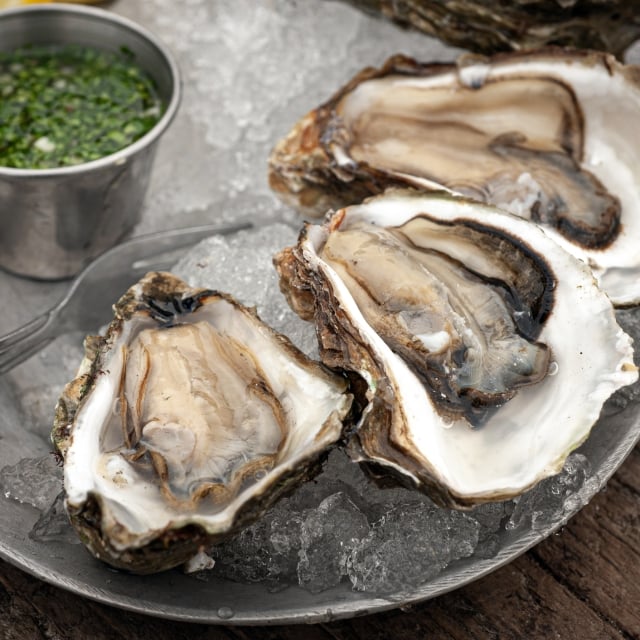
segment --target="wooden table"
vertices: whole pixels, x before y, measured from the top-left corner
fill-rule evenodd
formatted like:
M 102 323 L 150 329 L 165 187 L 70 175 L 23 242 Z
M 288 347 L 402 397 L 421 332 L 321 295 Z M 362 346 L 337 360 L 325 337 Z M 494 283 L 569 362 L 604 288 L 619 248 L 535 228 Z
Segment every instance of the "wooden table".
M 247 627 L 204 626 L 155 619 L 94 603 L 41 582 L 0 560 L 0 640 L 113 640 L 119 638 L 163 640 L 248 638 L 257 639 L 353 640 L 446 638 L 459 640 L 552 638 L 590 640 L 640 638 L 640 447 L 636 449 L 604 490 L 562 530 L 507 566 L 464 588 L 411 608 L 311 626 Z M 214 160 L 222 167 L 228 155 L 204 145 L 206 128 L 202 122 L 188 117 L 186 108 L 174 123 L 171 135 L 175 156 L 170 156 L 168 143 L 160 152 L 152 191 L 165 193 L 168 203 L 174 190 L 187 193 L 195 160 L 185 163 L 172 162 L 184 152 L 207 152 L 207 164 Z M 173 36 L 168 3 L 156 12 L 150 1 L 137 3 L 120 0 L 109 3 L 108 8 L 147 23 L 180 52 L 180 63 L 193 85 L 195 77 L 206 87 L 206 57 L 192 55 L 179 28 Z M 202 223 L 199 217 L 208 204 L 218 209 L 220 200 L 206 201 L 213 196 L 203 187 L 193 195 L 188 216 L 179 218 L 179 225 Z M 386 38 L 369 38 L 381 56 L 384 44 L 394 54 L 392 26 L 382 27 L 372 23 L 376 33 L 387 28 Z M 145 213 L 144 231 L 178 225 L 177 220 L 153 218 L 151 209 Z M 198 3 L 174 3 L 174 10 L 196 24 Z M 282 103 L 292 112 L 280 121 L 292 123 L 302 109 L 302 102 L 283 96 Z M 333 70 L 335 78 L 326 77 L 327 91 L 349 74 L 337 64 Z M 423 52 L 429 42 L 415 39 L 414 50 Z M 36 311 L 27 307 L 21 310 L 25 320 Z M 264 16 L 273 2 L 261 2 Z M 363 54 L 362 65 L 374 62 Z M 198 99 L 197 92 L 192 91 L 188 99 Z M 164 22 L 150 20 L 157 13 Z M 255 157 L 266 160 L 266 150 Z M 189 102 L 193 114 L 201 113 Z M 403 33 L 403 50 L 408 51 Z
M 562 530 L 507 566 L 464 588 L 411 608 L 311 626 L 239 627 L 208 626 L 160 620 L 122 611 L 86 600 L 43 583 L 4 562 L 0 562 L 0 640 L 110 640 L 125 638 L 157 640 L 280 639 L 303 638 L 307 640 L 370 640 L 440 638 L 455 640 L 492 639 L 563 639 L 595 640 L 640 638 L 640 447 L 636 447 L 605 489 Z

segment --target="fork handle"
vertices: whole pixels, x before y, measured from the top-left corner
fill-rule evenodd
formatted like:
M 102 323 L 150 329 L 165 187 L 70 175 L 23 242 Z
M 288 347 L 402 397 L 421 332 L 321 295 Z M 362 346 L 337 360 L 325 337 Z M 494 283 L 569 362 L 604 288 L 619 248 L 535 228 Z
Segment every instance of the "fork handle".
M 54 314 L 55 308 L 40 315 L 18 328 L 0 338 L 0 376 L 25 360 L 52 341 L 56 337 L 53 331 L 52 319 Z

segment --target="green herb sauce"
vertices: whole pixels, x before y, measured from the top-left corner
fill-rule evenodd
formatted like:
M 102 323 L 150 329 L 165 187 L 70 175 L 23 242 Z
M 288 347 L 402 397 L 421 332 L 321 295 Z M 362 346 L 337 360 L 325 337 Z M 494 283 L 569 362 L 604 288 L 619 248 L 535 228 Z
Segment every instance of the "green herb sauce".
M 0 52 L 0 166 L 16 168 L 45 169 L 73 165 L 95 160 L 120 150 L 141 137 L 155 125 L 162 115 L 162 105 L 157 95 L 152 79 L 133 63 L 133 54 L 123 49 L 122 56 L 81 46 L 30 46 L 11 52 Z

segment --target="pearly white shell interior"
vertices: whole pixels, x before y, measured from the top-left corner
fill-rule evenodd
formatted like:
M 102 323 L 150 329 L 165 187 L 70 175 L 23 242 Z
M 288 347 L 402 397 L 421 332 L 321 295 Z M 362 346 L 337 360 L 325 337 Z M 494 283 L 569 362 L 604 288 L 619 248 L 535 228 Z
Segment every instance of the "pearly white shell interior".
M 618 305 L 631 304 L 640 301 L 640 170 L 640 128 L 636 125 L 640 118 L 640 73 L 636 67 L 624 67 L 611 59 L 609 64 L 586 57 L 565 58 L 551 55 L 530 56 L 489 64 L 479 63 L 462 67 L 458 70 L 427 77 L 389 76 L 364 82 L 342 100 L 341 107 L 346 120 L 356 119 L 382 91 L 391 91 L 398 86 L 431 88 L 450 87 L 452 92 L 472 85 L 512 77 L 539 77 L 556 78 L 571 87 L 584 118 L 584 156 L 581 165 L 596 176 L 609 192 L 620 199 L 622 207 L 622 230 L 613 243 L 605 249 L 592 250 L 581 248 L 550 228 L 549 233 L 568 251 L 591 266 L 596 277 L 613 302 Z M 438 188 L 430 181 L 402 174 L 404 178 L 428 189 Z M 343 162 L 352 162 L 345 155 Z
M 396 398 L 406 415 L 407 437 L 416 456 L 435 477 L 454 494 L 467 500 L 480 500 L 496 496 L 517 495 L 541 479 L 559 471 L 567 455 L 585 440 L 598 417 L 604 402 L 615 390 L 636 380 L 639 375 L 633 363 L 632 339 L 618 327 L 610 300 L 597 286 L 588 267 L 565 251 L 538 226 L 496 209 L 468 201 L 440 195 L 406 196 L 396 191 L 347 208 L 341 227 L 347 227 L 351 221 L 363 220 L 381 226 L 400 224 L 420 213 L 444 220 L 469 219 L 506 231 L 546 259 L 556 276 L 555 305 L 538 339 L 551 347 L 557 371 L 539 384 L 522 389 L 481 428 L 471 429 L 462 419 L 452 423 L 443 419 L 434 408 L 421 383 L 400 358 L 394 354 L 365 321 L 346 288 L 331 267 L 318 257 L 317 252 L 323 243 L 326 231 L 321 227 L 311 227 L 303 250 L 305 258 L 326 276 L 334 289 L 341 305 L 359 331 L 361 340 L 374 352 L 395 389 Z M 394 465 L 382 457 L 377 462 Z M 397 471 L 407 474 L 407 470 L 397 467 Z
M 116 548 L 130 548 L 140 546 L 164 530 L 197 523 L 210 534 L 225 532 L 233 525 L 238 509 L 253 497 L 265 493 L 274 482 L 335 442 L 341 434 L 343 417 L 350 403 L 342 384 L 295 359 L 270 330 L 248 313 L 239 313 L 235 307 L 222 298 L 180 318 L 185 322 L 207 321 L 213 323 L 217 329 L 246 345 L 267 375 L 269 383 L 286 411 L 290 429 L 281 448 L 282 454 L 278 464 L 270 471 L 242 490 L 224 509 L 215 511 L 203 500 L 198 510 L 188 512 L 166 503 L 158 483 L 141 475 L 118 450 L 110 453 L 113 437 L 105 434 L 118 410 L 117 401 L 123 362 L 121 345 L 127 344 L 144 328 L 153 324 L 146 316 L 135 316 L 124 324 L 124 328 L 110 346 L 110 355 L 103 364 L 104 371 L 78 411 L 73 429 L 72 440 L 65 457 L 64 478 L 68 504 L 72 506 L 82 505 L 90 494 L 97 498 L 102 508 L 102 528 Z

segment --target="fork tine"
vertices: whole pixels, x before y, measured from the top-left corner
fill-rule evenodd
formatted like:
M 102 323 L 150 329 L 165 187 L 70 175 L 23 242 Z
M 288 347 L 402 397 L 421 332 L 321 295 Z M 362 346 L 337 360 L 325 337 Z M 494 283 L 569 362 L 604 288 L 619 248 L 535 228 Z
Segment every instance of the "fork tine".
M 50 312 L 46 312 L 30 321 L 22 326 L 0 337 L 0 354 L 4 354 L 6 352 L 15 344 L 27 338 L 34 333 L 39 330 L 42 326 L 46 324 L 50 316 Z
M 52 335 L 44 335 L 40 339 L 32 341 L 26 348 L 22 343 L 17 343 L 21 348 L 10 348 L 0 353 L 0 375 L 2 375 L 33 355 L 42 349 L 56 337 Z
M 0 338 L 0 376 L 21 362 L 27 359 L 52 341 L 55 336 L 51 329 L 52 311 L 48 311 L 8 334 Z
M 208 225 L 153 233 L 146 236 L 139 236 L 120 244 L 98 257 L 78 275 L 63 298 L 48 311 L 0 338 L 0 376 L 33 355 L 49 343 L 59 334 L 73 328 L 84 328 L 83 323 L 97 328 L 102 318 L 98 318 L 93 309 L 88 309 L 80 316 L 73 308 L 87 294 L 88 288 L 97 281 L 102 285 L 124 281 L 130 284 L 146 271 L 167 268 L 178 259 L 175 252 L 208 236 L 217 234 L 224 235 L 252 227 L 253 223 L 242 221 L 225 225 Z M 131 257 L 138 254 L 140 258 L 134 263 L 130 262 Z M 98 273 L 108 278 L 95 280 Z M 129 283 L 127 276 L 133 278 Z

